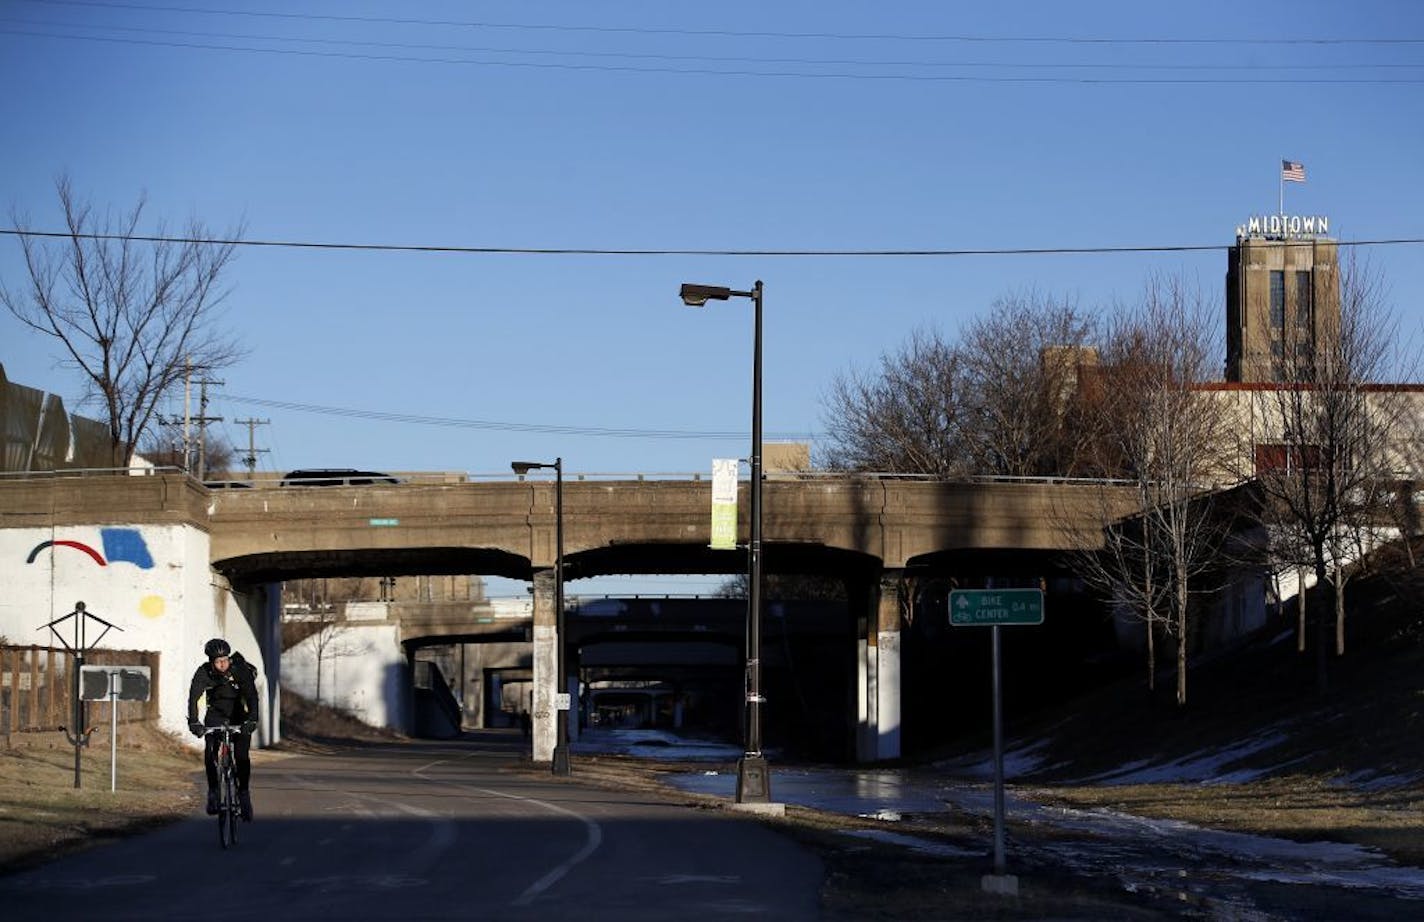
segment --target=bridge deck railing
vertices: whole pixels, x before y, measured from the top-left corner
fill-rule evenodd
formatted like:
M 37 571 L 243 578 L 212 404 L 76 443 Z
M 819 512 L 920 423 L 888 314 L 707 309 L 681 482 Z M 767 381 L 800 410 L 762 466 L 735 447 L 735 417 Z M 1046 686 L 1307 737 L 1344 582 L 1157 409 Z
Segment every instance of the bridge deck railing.
M 948 477 L 929 474 L 863 471 L 819 471 L 767 471 L 764 478 L 769 482 L 802 482 L 847 483 L 892 481 L 961 484 L 1009 484 L 1130 486 L 1135 482 L 1121 479 L 1047 476 L 971 475 Z M 556 478 L 553 472 L 533 472 L 522 474 L 503 472 L 396 471 L 388 474 L 404 484 L 433 485 L 494 482 L 551 482 Z M 157 466 L 137 466 L 128 468 L 77 468 L 14 472 L 0 471 L 0 480 L 46 479 L 81 477 L 174 475 L 185 473 L 177 467 Z M 564 482 L 643 482 L 654 481 L 699 482 L 710 479 L 710 473 L 697 471 L 641 472 L 615 472 L 592 471 L 565 473 Z M 299 484 L 283 484 L 283 473 L 259 472 L 254 475 L 234 477 L 229 474 L 204 478 L 201 482 L 206 488 L 315 489 L 329 488 L 329 483 L 315 487 Z M 350 485 L 366 487 L 394 485 L 369 483 L 367 476 Z M 742 474 L 741 481 L 749 481 L 749 474 Z

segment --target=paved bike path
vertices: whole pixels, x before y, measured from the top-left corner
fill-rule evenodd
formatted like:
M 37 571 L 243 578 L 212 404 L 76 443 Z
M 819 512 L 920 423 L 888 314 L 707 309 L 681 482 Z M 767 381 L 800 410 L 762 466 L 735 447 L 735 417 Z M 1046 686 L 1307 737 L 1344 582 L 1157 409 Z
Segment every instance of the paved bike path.
M 577 783 L 511 771 L 510 756 L 474 746 L 411 743 L 368 747 L 335 755 L 294 757 L 254 768 L 255 823 L 240 826 L 238 845 L 223 852 L 213 819 L 199 814 L 163 829 L 63 858 L 42 867 L 0 879 L 0 904 L 7 919 L 99 918 L 120 919 L 169 917 L 188 913 L 269 921 L 340 916 L 357 919 L 427 919 L 450 918 L 709 919 L 751 915 L 790 919 L 816 919 L 822 868 L 816 856 L 757 822 Z

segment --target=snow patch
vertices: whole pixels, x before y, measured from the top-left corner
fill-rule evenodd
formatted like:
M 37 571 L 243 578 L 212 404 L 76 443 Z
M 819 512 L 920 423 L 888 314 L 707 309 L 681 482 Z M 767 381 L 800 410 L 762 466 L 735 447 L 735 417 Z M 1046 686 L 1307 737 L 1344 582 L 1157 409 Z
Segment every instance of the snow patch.
M 1112 785 L 1197 782 L 1213 784 L 1246 782 L 1270 774 L 1274 768 L 1242 769 L 1232 772 L 1223 771 L 1225 767 L 1259 753 L 1277 747 L 1289 738 L 1284 732 L 1274 732 L 1239 744 L 1231 748 L 1213 752 L 1192 754 L 1167 763 L 1154 764 L 1146 760 L 1138 761 L 1083 779 L 1087 783 L 1103 783 Z

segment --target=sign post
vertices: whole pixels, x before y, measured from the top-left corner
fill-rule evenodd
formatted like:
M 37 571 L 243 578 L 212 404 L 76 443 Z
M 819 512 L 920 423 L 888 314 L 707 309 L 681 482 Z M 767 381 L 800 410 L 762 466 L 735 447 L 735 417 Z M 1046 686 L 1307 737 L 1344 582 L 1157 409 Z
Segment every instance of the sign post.
M 1012 895 L 1017 895 L 1017 878 L 1006 874 L 1004 782 L 1003 759 L 1000 625 L 1038 625 L 1043 623 L 1043 604 L 1042 591 L 1038 589 L 989 589 L 985 590 L 953 590 L 949 602 L 951 626 L 991 626 L 993 755 L 994 769 L 994 834 L 993 875 L 984 877 L 982 883 L 984 890 Z
M 73 733 L 68 727 L 60 726 L 68 741 L 74 746 L 74 789 L 81 789 L 81 749 L 88 745 L 89 735 L 94 730 L 84 728 L 86 714 L 81 693 L 80 677 L 84 666 L 84 659 L 87 652 L 99 643 L 110 629 L 123 629 L 86 610 L 84 601 L 77 601 L 74 611 L 40 626 L 38 630 L 48 629 L 74 657 L 72 688 L 72 713 Z M 74 640 L 73 646 L 60 635 L 56 625 L 73 618 Z M 91 642 L 87 641 L 86 625 L 89 618 L 105 626 L 104 630 Z
M 111 792 L 116 791 L 117 763 L 117 705 L 120 700 L 148 701 L 151 684 L 149 667 L 143 666 L 83 665 L 80 670 L 81 676 L 80 686 L 83 700 L 109 700 L 111 712 Z

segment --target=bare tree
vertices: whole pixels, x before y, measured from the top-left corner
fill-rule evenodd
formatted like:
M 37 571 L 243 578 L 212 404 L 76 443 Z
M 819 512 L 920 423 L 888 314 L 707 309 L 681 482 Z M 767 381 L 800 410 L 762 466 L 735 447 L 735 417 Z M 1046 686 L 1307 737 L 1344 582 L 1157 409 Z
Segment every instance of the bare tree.
M 315 701 L 319 704 L 323 703 L 323 683 L 326 667 L 330 666 L 334 678 L 336 660 L 354 655 L 358 650 L 351 635 L 351 627 L 344 614 L 345 604 L 334 604 L 327 593 L 328 581 L 319 579 L 288 582 L 284 587 L 284 599 L 289 593 L 301 610 L 291 615 L 283 628 L 283 643 L 288 647 L 301 643 L 307 644 L 311 650 L 315 671 Z M 361 583 L 358 578 L 336 580 L 337 583 Z
M 316 703 L 322 704 L 322 691 L 324 664 L 352 654 L 354 650 L 347 641 L 348 627 L 345 622 L 337 617 L 333 608 L 327 605 L 320 611 L 313 614 L 317 621 L 316 629 L 310 636 L 310 642 L 313 647 L 316 674 L 315 693 Z
M 1215 567 L 1231 525 L 1209 499 L 1224 465 L 1226 416 L 1220 399 L 1200 386 L 1211 376 L 1216 336 L 1213 305 L 1178 278 L 1150 278 L 1141 303 L 1116 317 L 1104 344 L 1095 397 L 1105 425 L 1095 432 L 1099 442 L 1094 452 L 1100 466 L 1135 485 L 1140 511 L 1125 520 L 1104 514 L 1103 547 L 1079 549 L 1080 574 L 1145 624 L 1149 690 L 1155 688 L 1155 636 L 1159 627 L 1174 637 L 1176 649 L 1176 701 L 1183 706 L 1187 699 L 1187 654 L 1190 646 L 1191 598 L 1201 578 Z
M 1020 475 L 1071 475 L 1085 468 L 1091 416 L 1076 411 L 1079 374 L 1092 352 L 1089 342 L 1095 324 L 1074 305 L 1029 293 L 996 300 L 989 317 L 969 324 L 959 343 L 948 342 L 939 332 L 917 330 L 897 353 L 882 356 L 877 374 L 851 373 L 837 377 L 826 400 L 825 424 L 831 438 L 826 460 L 832 468 L 954 476 L 977 474 Z
M 959 349 L 963 374 L 959 434 L 965 441 L 975 473 L 1017 476 L 1072 475 L 1079 472 L 1089 440 L 1071 424 L 1076 415 L 1068 411 L 1078 390 L 1078 376 L 1090 347 L 1096 323 L 1070 300 L 1056 300 L 1030 292 L 997 299 L 988 316 L 972 322 L 964 333 Z
M 97 216 L 89 203 L 78 199 L 67 175 L 55 181 L 65 224 L 63 235 L 34 231 L 22 215 L 13 214 L 28 275 L 23 289 L 0 285 L 0 302 L 24 325 L 57 341 L 65 358 L 61 365 L 79 370 L 85 383 L 85 398 L 104 407 L 115 467 L 125 467 L 160 405 L 191 367 L 211 371 L 232 365 L 242 354 L 239 345 L 216 329 L 218 310 L 228 294 L 220 281 L 236 250 L 233 243 L 200 243 L 215 236 L 193 218 L 179 240 L 141 240 L 137 237 L 167 238 L 163 222 L 149 235 L 139 229 L 147 199 L 143 195 L 129 212 Z M 231 242 L 242 233 L 238 228 L 225 236 Z
M 882 356 L 878 375 L 848 373 L 836 376 L 828 397 L 825 421 L 832 445 L 827 454 L 828 466 L 838 469 L 951 476 L 966 473 L 960 433 L 961 387 L 960 355 L 937 331 L 920 329 L 914 332 L 898 353 Z
M 1259 414 L 1268 435 L 1255 454 L 1258 480 L 1267 500 L 1266 519 L 1276 535 L 1273 545 L 1280 565 L 1297 564 L 1312 571 L 1318 586 L 1331 588 L 1330 606 L 1321 606 L 1316 616 L 1317 686 L 1322 693 L 1328 687 L 1328 660 L 1333 632 L 1337 654 L 1344 651 L 1344 588 L 1352 568 L 1346 564 L 1365 549 L 1349 547 L 1389 515 L 1384 488 L 1398 479 L 1396 452 L 1391 451 L 1393 431 L 1416 428 L 1402 420 L 1414 407 L 1400 389 L 1380 386 L 1388 377 L 1401 374 L 1401 355 L 1394 316 L 1384 307 L 1379 277 L 1354 257 L 1342 260 L 1339 282 L 1339 314 L 1325 316 L 1319 341 L 1285 344 L 1272 369 L 1278 382 L 1261 391 Z

